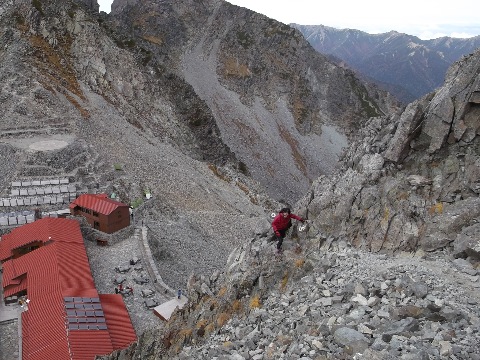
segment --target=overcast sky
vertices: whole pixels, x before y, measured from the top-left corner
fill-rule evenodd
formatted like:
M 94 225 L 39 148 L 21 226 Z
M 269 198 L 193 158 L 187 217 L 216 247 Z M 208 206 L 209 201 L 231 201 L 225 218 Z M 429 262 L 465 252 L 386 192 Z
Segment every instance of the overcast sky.
M 363 1 L 355 0 L 331 0 L 327 2 L 318 0 L 231 0 L 230 3 L 250 9 L 287 24 L 294 23 L 305 25 L 324 25 L 340 29 L 348 28 L 361 30 L 371 34 L 383 33 L 392 30 L 416 36 L 425 40 L 445 36 L 465 38 L 480 35 L 480 6 L 478 0 L 459 0 L 446 2 L 437 0 L 404 0 L 396 2 L 390 2 L 383 0 L 367 0 Z M 101 11 L 110 12 L 110 5 L 113 0 L 97 0 Z

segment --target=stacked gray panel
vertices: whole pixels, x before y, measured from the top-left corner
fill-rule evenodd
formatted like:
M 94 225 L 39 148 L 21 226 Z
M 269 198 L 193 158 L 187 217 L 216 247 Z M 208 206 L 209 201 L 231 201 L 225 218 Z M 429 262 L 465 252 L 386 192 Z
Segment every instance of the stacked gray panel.
M 11 196 L 20 196 L 20 190 L 18 189 L 12 189 L 11 192 Z

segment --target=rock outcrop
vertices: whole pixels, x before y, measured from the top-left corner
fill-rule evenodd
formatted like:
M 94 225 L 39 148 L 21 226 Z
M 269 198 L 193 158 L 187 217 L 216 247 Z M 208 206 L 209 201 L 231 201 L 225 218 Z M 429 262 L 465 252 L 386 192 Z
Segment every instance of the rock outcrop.
M 393 98 L 373 87 L 358 80 L 353 73 L 335 65 L 313 50 L 299 32 L 288 26 L 246 9 L 235 6 L 223 1 L 118 1 L 113 2 L 110 23 L 123 38 L 130 36 L 136 45 L 131 49 L 138 54 L 150 54 L 149 58 L 143 57 L 146 67 L 156 72 L 172 72 L 187 82 L 207 105 L 215 118 L 223 141 L 243 164 L 253 178 L 261 183 L 272 197 L 292 203 L 305 193 L 313 180 L 321 174 L 329 174 L 336 168 L 342 147 L 346 147 L 365 117 L 388 113 L 397 105 Z M 183 97 L 177 97 L 178 104 L 184 102 Z
M 346 151 L 344 158 L 344 169 L 333 177 L 324 176 L 316 180 L 311 190 L 300 203 L 298 207 L 307 209 L 309 216 L 323 232 L 348 241 L 353 245 L 376 252 L 383 251 L 414 250 L 418 247 L 431 251 L 457 242 L 470 243 L 471 235 L 463 234 L 464 230 L 472 235 L 472 227 L 478 222 L 480 210 L 478 166 L 480 159 L 479 150 L 480 107 L 476 97 L 480 87 L 479 68 L 480 54 L 478 51 L 455 63 L 448 72 L 444 86 L 437 91 L 408 105 L 403 112 L 389 116 L 370 119 L 362 130 L 362 138 Z

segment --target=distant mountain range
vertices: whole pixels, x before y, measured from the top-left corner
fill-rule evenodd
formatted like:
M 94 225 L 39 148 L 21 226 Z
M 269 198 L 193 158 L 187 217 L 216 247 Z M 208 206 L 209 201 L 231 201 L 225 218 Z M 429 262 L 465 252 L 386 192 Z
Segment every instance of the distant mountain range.
M 338 29 L 321 25 L 307 25 L 289 24 L 301 32 L 314 49 L 327 56 L 335 62 L 350 68 L 360 73 L 367 79 L 374 82 L 397 97 L 401 102 L 408 103 L 434 90 L 443 83 L 446 71 L 451 64 L 463 56 L 471 53 L 480 46 L 480 36 L 464 39 L 446 37 L 430 40 L 422 40 L 415 36 L 400 33 L 393 31 L 386 33 L 373 35 L 355 29 Z

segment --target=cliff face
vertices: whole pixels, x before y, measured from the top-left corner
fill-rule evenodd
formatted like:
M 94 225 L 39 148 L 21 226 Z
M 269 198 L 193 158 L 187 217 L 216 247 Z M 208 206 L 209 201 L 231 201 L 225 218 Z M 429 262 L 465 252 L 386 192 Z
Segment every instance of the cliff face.
M 307 208 L 310 217 L 314 217 L 323 231 L 335 234 L 357 246 L 374 251 L 403 249 L 414 250 L 419 246 L 429 251 L 454 243 L 457 253 L 466 250 L 458 244 L 474 240 L 470 234 L 477 225 L 479 213 L 479 179 L 478 175 L 479 153 L 479 51 L 455 63 L 448 71 L 444 85 L 438 91 L 408 105 L 404 111 L 395 115 L 370 120 L 362 130 L 363 140 L 354 144 L 345 154 L 343 171 L 333 178 L 325 177 L 319 178 L 301 204 Z
M 274 198 L 292 202 L 305 192 L 312 180 L 321 174 L 330 173 L 336 166 L 341 148 L 346 145 L 364 118 L 389 112 L 396 105 L 393 100 L 376 89 L 357 80 L 352 73 L 334 65 L 313 50 L 298 31 L 266 17 L 221 1 L 183 1 L 179 2 L 115 1 L 112 7 L 112 22 L 119 32 L 133 31 L 137 45 L 153 55 L 146 65 L 153 69 L 173 72 L 192 86 L 196 93 L 208 106 L 216 120 L 223 141 L 246 167 L 252 177 L 260 182 Z
M 46 102 L 50 112 L 41 115 L 38 95 L 28 102 L 21 98 L 6 107 L 11 114 L 6 122 L 26 124 L 41 120 L 43 125 L 58 123 L 72 125 L 75 118 L 100 118 L 106 113 L 97 110 L 89 94 L 104 100 L 140 133 L 157 140 L 170 143 L 189 157 L 218 164 L 232 163 L 262 185 L 272 198 L 292 203 L 302 195 L 318 175 L 331 173 L 336 167 L 341 149 L 349 143 L 365 118 L 387 113 L 397 106 L 391 97 L 358 80 L 352 73 L 334 65 L 313 50 L 298 31 L 268 18 L 222 1 L 199 2 L 191 1 L 174 2 L 128 1 L 114 2 L 110 16 L 96 14 L 96 5 L 89 1 L 56 6 L 49 1 L 31 3 L 19 0 L 5 5 L 4 25 L 10 30 L 4 33 L 5 55 L 26 61 L 12 61 L 9 65 L 15 72 L 39 83 L 39 92 L 45 90 L 55 104 Z M 29 108 L 22 114 L 12 109 L 21 105 Z M 17 81 L 13 73 L 5 74 L 11 82 Z M 21 46 L 9 35 L 22 42 Z

